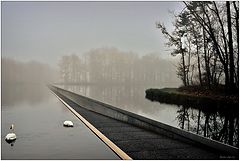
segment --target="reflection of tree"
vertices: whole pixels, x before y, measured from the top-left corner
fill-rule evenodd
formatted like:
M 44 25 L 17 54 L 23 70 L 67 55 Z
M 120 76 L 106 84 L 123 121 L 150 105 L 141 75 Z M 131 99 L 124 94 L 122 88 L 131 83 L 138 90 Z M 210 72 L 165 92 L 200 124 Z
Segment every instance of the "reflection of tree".
M 28 102 L 30 104 L 34 104 L 38 103 L 43 102 L 49 99 L 48 96 L 47 94 L 46 96 L 46 91 L 45 86 L 36 84 L 14 84 L 10 83 L 12 84 L 4 84 L 4 86 L 2 86 L 2 97 L 1 95 L 2 103 L 2 107 L 7 106 L 7 107 L 11 107 L 22 103 L 24 102 Z
M 178 121 L 178 126 L 181 128 L 203 136 L 205 136 L 214 140 L 220 141 L 231 145 L 238 146 L 238 113 L 229 111 L 228 112 L 224 111 L 219 112 L 207 111 L 206 108 L 201 108 L 197 109 L 195 108 L 191 108 L 186 105 L 184 106 L 180 106 L 177 112 L 176 120 Z M 117 85 L 113 86 L 105 85 L 101 85 L 81 86 L 65 85 L 65 89 L 81 94 L 86 96 L 124 109 L 133 112 L 141 111 L 141 113 L 150 114 L 152 115 L 157 112 L 160 108 L 158 104 L 153 104 L 150 102 L 144 100 L 144 92 L 147 87 L 143 86 L 135 86 Z
M 64 85 L 60 87 L 88 97 L 107 103 L 112 105 L 126 110 L 132 112 L 140 114 L 147 116 L 151 116 L 151 118 L 158 120 L 159 120 L 157 113 L 159 113 L 166 108 L 168 108 L 168 106 L 163 105 L 162 108 L 159 108 L 159 104 L 154 104 L 151 102 L 145 99 L 145 94 L 144 92 L 148 87 L 140 85 L 113 85 L 115 86 L 109 85 L 105 85 L 101 84 L 103 85 Z M 170 121 L 174 121 L 174 117 L 173 119 Z
M 238 122 L 237 113 L 229 111 L 228 112 L 224 111 L 219 112 L 207 111 L 206 108 L 202 108 L 198 109 L 190 107 L 186 105 L 184 106 L 180 106 L 177 112 L 176 120 L 178 121 L 178 126 L 181 128 L 203 136 L 205 136 L 214 140 L 220 141 L 231 145 L 238 146 Z M 159 109 L 159 105 L 155 104 L 155 106 L 150 103 L 152 102 L 145 101 L 143 92 L 147 88 L 143 86 L 129 86 L 117 85 L 113 86 L 105 85 L 77 86 L 69 85 L 65 85 L 65 89 L 69 90 L 106 103 L 131 111 L 135 112 L 140 110 L 144 113 L 149 113 L 153 114 Z
M 197 120 L 197 134 L 199 134 L 199 130 L 200 120 L 201 114 L 201 110 L 199 108 L 198 112 L 199 110 Z
M 187 121 L 187 128 L 189 131 L 189 127 L 190 123 L 188 110 L 185 106 L 181 106 L 183 107 L 181 108 L 176 112 L 178 113 L 177 118 L 179 122 L 179 125 L 181 129 L 185 129 L 186 128 L 185 125 L 185 121 Z
M 238 146 L 238 135 L 239 137 L 238 130 L 238 117 L 232 111 L 218 112 L 201 111 L 201 109 L 193 109 L 185 106 L 181 106 L 179 110 L 177 112 L 178 114 L 176 118 L 177 119 L 179 123 L 179 127 L 181 128 L 212 139 L 215 140 L 231 145 Z

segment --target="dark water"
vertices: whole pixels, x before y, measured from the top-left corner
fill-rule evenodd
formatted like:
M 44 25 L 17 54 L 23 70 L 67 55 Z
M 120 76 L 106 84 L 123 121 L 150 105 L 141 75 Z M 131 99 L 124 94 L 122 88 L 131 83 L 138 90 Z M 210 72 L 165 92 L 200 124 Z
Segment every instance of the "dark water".
M 1 134 L 2 134 L 1 141 L 1 153 L 2 159 L 120 159 L 101 141 L 79 120 L 55 97 L 46 86 L 26 85 L 6 85 L 2 87 L 2 106 L 1 113 L 2 111 Z M 13 122 L 15 125 L 15 132 L 17 136 L 17 140 L 12 145 L 7 143 L 4 139 L 7 133 L 9 133 L 9 127 Z M 75 123 L 75 128 L 66 128 L 62 126 L 64 120 L 71 120 Z
M 239 143 L 238 120 L 238 113 L 233 113 L 230 111 L 226 112 L 210 111 L 207 110 L 203 111 L 200 109 L 183 106 L 164 104 L 157 102 L 153 102 L 145 98 L 145 90 L 149 88 L 155 88 L 152 86 L 113 86 L 109 85 L 107 86 L 93 85 L 89 86 L 85 85 L 84 86 L 68 85 L 59 85 L 59 87 L 66 89 L 85 96 L 104 102 L 123 109 L 163 123 L 189 131 L 218 141 L 238 147 Z

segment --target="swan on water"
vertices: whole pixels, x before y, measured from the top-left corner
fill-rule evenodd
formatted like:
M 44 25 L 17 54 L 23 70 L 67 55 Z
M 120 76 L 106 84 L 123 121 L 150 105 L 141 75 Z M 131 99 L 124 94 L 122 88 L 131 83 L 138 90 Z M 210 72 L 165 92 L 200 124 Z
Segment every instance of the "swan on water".
M 13 141 L 17 139 L 15 138 L 17 138 L 15 133 L 14 132 L 14 125 L 13 124 L 10 126 L 10 130 L 12 130 L 12 132 L 7 134 L 5 138 L 6 141 L 9 142 L 13 142 Z
M 73 123 L 74 122 L 70 121 L 66 120 L 68 121 L 64 121 L 63 125 L 67 127 L 73 127 Z

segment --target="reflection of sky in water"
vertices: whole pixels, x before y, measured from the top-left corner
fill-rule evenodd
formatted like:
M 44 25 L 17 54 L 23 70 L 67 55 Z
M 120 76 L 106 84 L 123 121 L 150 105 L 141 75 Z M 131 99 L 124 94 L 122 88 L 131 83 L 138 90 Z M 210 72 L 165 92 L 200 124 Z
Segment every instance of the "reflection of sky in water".
M 123 109 L 149 118 L 158 121 L 177 127 L 178 124 L 176 118 L 176 114 L 178 109 L 177 107 L 173 105 L 161 104 L 156 102 L 152 102 L 146 99 L 145 98 L 145 90 L 151 87 L 143 86 L 131 86 L 133 87 L 125 86 L 89 86 L 78 86 L 68 85 L 62 86 L 60 85 L 58 86 L 77 93 L 112 105 Z
M 223 116 L 218 112 L 204 112 L 198 109 L 188 108 L 181 106 L 172 105 L 164 104 L 157 102 L 152 102 L 145 98 L 145 90 L 152 87 L 144 86 L 105 86 L 95 85 L 89 86 L 59 85 L 59 87 L 64 88 L 71 91 L 103 102 L 143 116 L 166 124 L 193 132 L 197 134 L 217 140 L 223 142 L 227 144 L 231 144 L 229 140 L 233 140 L 233 145 L 238 146 L 238 119 L 234 116 L 225 117 L 225 113 Z M 229 134 L 231 130 L 233 134 L 233 139 Z M 230 124 L 234 124 L 231 127 Z
M 2 129 L 2 136 L 1 140 L 2 144 L 2 159 L 117 159 L 118 157 L 102 142 L 79 120 L 45 87 L 26 86 L 12 88 L 10 87 L 2 91 L 2 100 L 4 103 L 2 110 L 2 121 L 1 125 Z M 15 131 L 17 138 L 16 142 L 12 146 L 5 141 L 6 134 L 10 132 L 9 127 L 13 122 L 15 125 Z M 74 121 L 75 127 L 73 128 L 66 128 L 62 125 L 64 120 L 70 120 Z M 4 93 L 9 89 L 8 93 Z M 6 97 L 10 95 L 10 99 Z

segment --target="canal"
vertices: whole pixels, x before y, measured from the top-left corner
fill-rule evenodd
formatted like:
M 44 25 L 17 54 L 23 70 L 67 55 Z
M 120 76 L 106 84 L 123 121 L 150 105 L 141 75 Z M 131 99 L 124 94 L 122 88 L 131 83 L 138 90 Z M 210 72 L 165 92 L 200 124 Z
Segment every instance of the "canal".
M 142 85 L 131 86 L 113 85 L 105 85 L 107 86 L 101 85 L 57 85 L 58 87 L 86 96 L 90 98 L 95 99 L 100 101 L 120 108 L 134 113 L 146 117 L 153 119 L 176 127 L 178 123 L 175 117 L 176 116 L 177 108 L 173 105 L 161 104 L 154 102 L 148 101 L 150 100 L 145 99 L 145 89 L 149 88 L 152 86 Z
M 58 159 L 56 160 L 65 159 L 100 159 L 113 160 L 120 158 L 113 152 L 100 140 L 74 115 L 56 98 L 46 86 L 42 85 L 26 85 L 23 84 L 19 85 L 8 85 L 2 86 L 1 127 L 1 155 L 2 159 Z M 6 134 L 10 132 L 9 128 L 11 124 L 15 124 L 15 132 L 17 136 L 17 140 L 13 144 L 8 144 L 5 140 Z M 74 124 L 74 128 L 67 128 L 63 127 L 64 120 L 72 120 Z
M 201 135 L 205 137 L 238 147 L 239 143 L 239 131 L 238 133 L 239 126 L 238 113 L 230 111 L 225 111 L 221 112 L 217 111 L 212 111 L 210 106 L 209 110 L 200 110 L 203 108 L 192 108 L 191 106 L 173 105 L 166 104 L 157 102 L 153 102 L 145 98 L 145 90 L 149 88 L 177 87 L 176 85 L 167 84 L 161 87 L 159 86 L 156 87 L 148 85 L 130 85 L 132 86 L 117 85 L 57 85 L 60 87 L 73 92 L 92 98 L 117 107 L 154 120 L 188 131 Z

